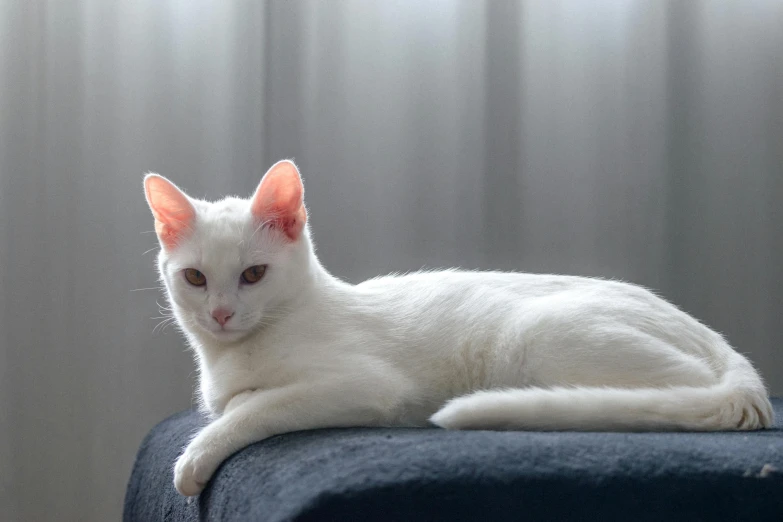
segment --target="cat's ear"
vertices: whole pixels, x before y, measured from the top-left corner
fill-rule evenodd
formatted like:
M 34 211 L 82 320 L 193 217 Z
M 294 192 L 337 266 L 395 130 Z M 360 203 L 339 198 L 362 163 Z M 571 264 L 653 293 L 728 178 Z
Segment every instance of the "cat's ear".
M 195 210 L 187 195 L 171 182 L 165 178 L 156 174 L 148 174 L 144 180 L 145 195 L 155 220 L 155 230 L 160 241 L 165 248 L 172 249 L 192 230 L 195 218 Z
M 284 232 L 286 236 L 292 240 L 296 240 L 300 235 L 306 222 L 307 216 L 303 201 L 304 188 L 298 169 L 292 161 L 284 160 L 273 165 L 263 177 L 251 201 L 251 212 L 256 219 L 266 222 Z

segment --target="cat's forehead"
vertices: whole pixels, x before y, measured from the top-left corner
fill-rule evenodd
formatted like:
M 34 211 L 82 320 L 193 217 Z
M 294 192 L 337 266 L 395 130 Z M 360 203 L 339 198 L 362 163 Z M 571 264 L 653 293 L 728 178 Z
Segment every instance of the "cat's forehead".
M 204 220 L 211 221 L 231 220 L 236 221 L 245 221 L 250 219 L 250 200 L 233 197 L 227 197 L 219 201 L 211 202 L 200 200 L 195 201 L 199 217 Z
M 196 225 L 199 232 L 205 239 L 210 236 L 221 237 L 238 233 L 244 228 L 250 225 L 252 220 L 248 201 L 235 198 L 227 198 L 216 202 L 194 201 L 197 213 Z
M 185 249 L 189 255 L 195 255 L 203 265 L 224 265 L 230 260 L 235 263 L 243 263 L 248 258 L 255 258 L 259 252 L 264 251 L 268 253 L 275 250 L 272 239 L 251 214 L 249 201 L 237 198 L 228 198 L 215 202 L 197 201 L 197 216 L 194 236 Z
M 203 245 L 212 248 L 227 248 L 231 246 L 235 247 L 248 240 L 253 233 L 254 221 L 251 215 L 248 201 L 235 198 L 227 198 L 217 202 L 200 202 L 196 225 L 198 238 Z

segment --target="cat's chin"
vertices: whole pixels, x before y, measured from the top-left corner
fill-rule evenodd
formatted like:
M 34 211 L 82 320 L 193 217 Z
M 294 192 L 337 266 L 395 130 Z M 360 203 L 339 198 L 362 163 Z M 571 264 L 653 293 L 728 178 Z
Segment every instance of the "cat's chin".
M 250 332 L 243 330 L 209 330 L 205 333 L 214 340 L 223 343 L 235 343 L 240 341 L 247 337 Z

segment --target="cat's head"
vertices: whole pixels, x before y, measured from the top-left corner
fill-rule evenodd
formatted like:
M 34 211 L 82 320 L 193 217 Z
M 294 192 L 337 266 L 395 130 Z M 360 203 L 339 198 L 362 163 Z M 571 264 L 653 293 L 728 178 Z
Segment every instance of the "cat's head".
M 262 328 L 282 313 L 299 290 L 308 273 L 312 250 L 306 225 L 307 216 L 303 201 L 303 185 L 297 168 L 292 161 L 283 160 L 271 167 L 250 199 L 226 198 L 215 203 L 191 198 L 170 181 L 156 174 L 148 174 L 144 180 L 145 194 L 155 221 L 155 230 L 161 245 L 158 266 L 176 317 L 186 331 L 199 337 L 206 336 L 220 342 L 235 342 Z

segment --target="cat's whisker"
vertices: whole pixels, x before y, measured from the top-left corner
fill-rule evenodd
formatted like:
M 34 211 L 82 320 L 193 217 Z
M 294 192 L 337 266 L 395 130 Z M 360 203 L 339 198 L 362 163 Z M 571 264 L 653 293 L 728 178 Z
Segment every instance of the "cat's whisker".
M 151 248 L 146 251 L 142 253 L 142 256 L 147 254 L 153 251 L 161 249 L 160 248 L 160 246 L 156 246 L 156 247 Z
M 179 325 L 177 324 L 176 320 L 172 319 L 164 324 L 162 328 L 162 331 L 165 331 L 166 328 L 173 326 L 178 329 L 179 329 Z
M 163 315 L 159 317 L 150 318 L 154 320 L 159 319 L 163 319 L 153 328 L 152 332 L 153 334 L 158 333 L 163 333 L 167 326 L 175 323 L 177 318 L 172 315 Z
M 158 287 L 150 287 L 148 288 L 144 288 L 132 289 L 129 291 L 133 292 L 149 290 L 160 290 L 160 288 Z

